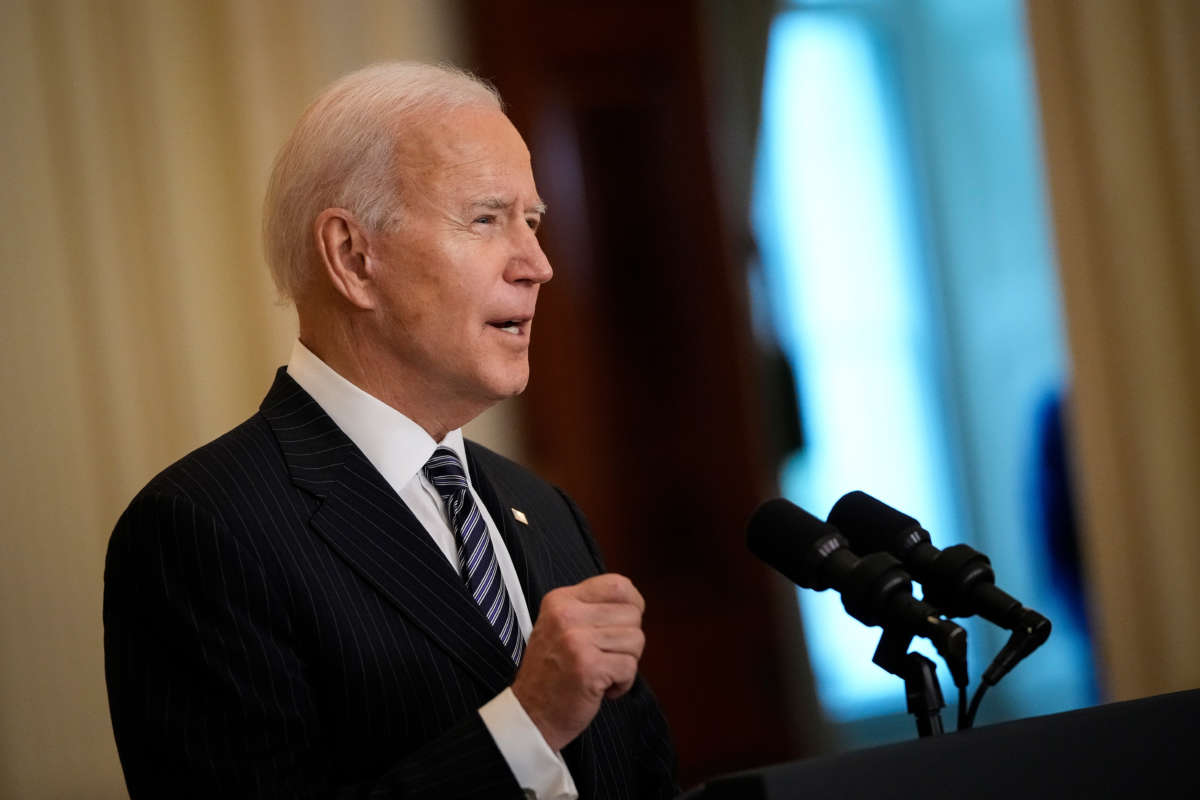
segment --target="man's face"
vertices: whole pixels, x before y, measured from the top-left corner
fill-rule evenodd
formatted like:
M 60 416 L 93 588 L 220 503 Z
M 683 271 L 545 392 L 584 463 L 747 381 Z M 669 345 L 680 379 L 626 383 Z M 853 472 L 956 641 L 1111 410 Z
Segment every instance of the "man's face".
M 539 288 L 553 273 L 535 235 L 544 210 L 534 183 L 528 149 L 508 119 L 498 110 L 460 109 L 438 119 L 401 152 L 402 208 L 396 230 L 373 237 L 372 253 L 379 263 L 379 293 L 383 343 L 391 363 L 399 368 L 399 377 L 431 400 L 482 408 L 523 391 L 529 377 L 528 354 L 532 321 Z

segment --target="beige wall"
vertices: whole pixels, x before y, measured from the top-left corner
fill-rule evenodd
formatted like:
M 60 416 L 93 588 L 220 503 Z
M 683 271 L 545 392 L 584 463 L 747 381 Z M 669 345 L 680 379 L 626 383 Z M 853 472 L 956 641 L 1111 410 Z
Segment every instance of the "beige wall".
M 0 798 L 112 798 L 125 796 L 108 718 L 102 670 L 101 575 L 107 535 L 126 502 L 158 469 L 253 413 L 294 334 L 293 311 L 276 306 L 258 244 L 259 203 L 272 154 L 314 91 L 340 73 L 381 58 L 456 59 L 463 54 L 455 5 L 438 0 L 292 0 L 134 0 L 99 2 L 0 0 L 0 210 L 0 346 L 0 449 L 2 453 L 0 547 Z M 504 414 L 483 436 L 510 450 Z

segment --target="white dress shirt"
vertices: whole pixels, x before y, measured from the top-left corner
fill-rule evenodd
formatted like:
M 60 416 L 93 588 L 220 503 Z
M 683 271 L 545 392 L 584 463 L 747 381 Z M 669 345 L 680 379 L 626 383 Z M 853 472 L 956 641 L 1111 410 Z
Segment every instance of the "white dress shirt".
M 459 457 L 470 485 L 471 481 L 461 428 L 452 431 L 439 443 L 414 421 L 346 380 L 297 340 L 286 370 L 360 450 L 406 504 L 457 572 L 459 567 L 455 534 L 449 525 L 441 496 L 424 474 L 423 467 L 439 445 L 452 449 Z M 578 792 L 561 754 L 550 748 L 509 687 L 479 709 L 480 715 L 517 780 L 526 793 L 545 800 L 576 800 Z M 522 635 L 528 640 L 532 626 L 530 614 L 511 557 L 493 519 L 471 484 L 470 491 L 491 539 L 500 572 Z

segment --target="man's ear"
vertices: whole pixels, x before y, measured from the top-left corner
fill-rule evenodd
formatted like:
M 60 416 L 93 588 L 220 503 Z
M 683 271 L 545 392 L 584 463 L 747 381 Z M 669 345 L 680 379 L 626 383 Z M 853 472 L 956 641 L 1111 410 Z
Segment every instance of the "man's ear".
M 372 309 L 375 303 L 371 267 L 369 260 L 369 244 L 366 233 L 350 211 L 340 208 L 328 208 L 319 213 L 313 225 L 316 247 L 319 260 L 327 277 L 334 289 L 353 305 L 361 309 Z

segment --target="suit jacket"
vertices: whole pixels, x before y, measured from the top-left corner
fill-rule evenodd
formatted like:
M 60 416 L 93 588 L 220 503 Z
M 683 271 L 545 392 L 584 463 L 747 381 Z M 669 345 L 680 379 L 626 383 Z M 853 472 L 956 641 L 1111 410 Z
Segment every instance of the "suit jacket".
M 131 797 L 520 797 L 520 790 L 476 710 L 513 682 L 515 668 L 456 572 L 390 486 L 308 394 L 281 369 L 258 413 L 233 430 L 190 454 L 155 477 L 134 499 L 115 527 L 106 561 L 104 611 L 107 683 L 114 730 Z M 602 561 L 581 513 L 567 496 L 521 467 L 475 443 L 467 443 L 471 476 L 512 554 L 534 621 L 543 593 L 603 571 Z M 563 751 L 582 797 L 635 798 L 674 796 L 674 760 L 664 718 L 641 678 L 626 696 L 604 703 L 589 728 Z M 529 524 L 516 522 L 512 508 L 525 512 Z

